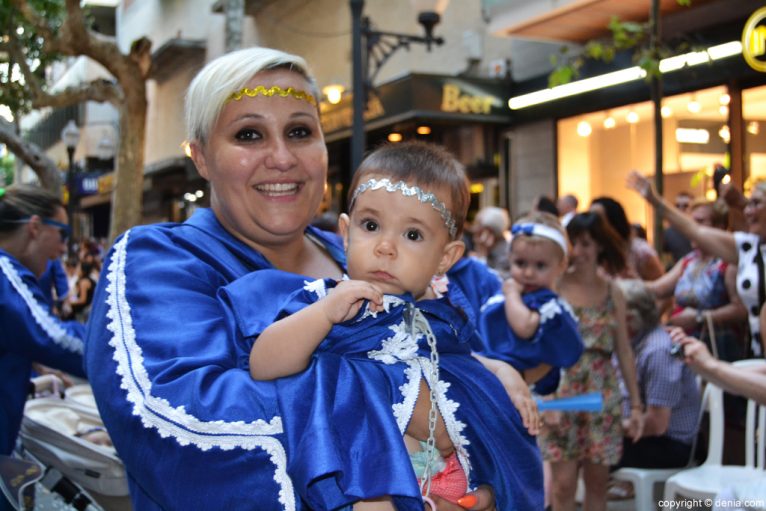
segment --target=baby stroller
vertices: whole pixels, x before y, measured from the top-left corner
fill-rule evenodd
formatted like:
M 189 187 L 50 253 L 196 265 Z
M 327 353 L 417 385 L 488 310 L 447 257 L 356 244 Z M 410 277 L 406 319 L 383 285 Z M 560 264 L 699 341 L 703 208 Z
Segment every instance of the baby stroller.
M 98 413 L 91 389 L 86 383 L 68 388 L 62 398 L 56 396 L 31 399 L 26 403 L 20 434 L 20 454 L 22 458 L 33 461 L 41 467 L 43 474 L 40 481 L 44 487 L 58 494 L 74 509 L 81 511 L 131 511 L 126 472 L 111 443 Z

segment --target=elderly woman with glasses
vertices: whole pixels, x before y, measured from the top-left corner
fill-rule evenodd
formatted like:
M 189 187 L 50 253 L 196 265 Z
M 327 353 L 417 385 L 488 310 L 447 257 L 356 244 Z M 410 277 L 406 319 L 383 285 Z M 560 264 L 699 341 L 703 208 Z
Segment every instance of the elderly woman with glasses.
M 670 223 L 703 251 L 737 266 L 736 287 L 738 295 L 747 310 L 751 336 L 751 352 L 756 356 L 763 356 L 764 352 L 763 340 L 760 332 L 759 313 L 766 299 L 764 271 L 764 260 L 766 237 L 766 182 L 760 182 L 754 186 L 744 212 L 748 232 L 730 232 L 716 227 L 699 224 L 691 217 L 678 210 L 657 194 L 649 180 L 634 170 L 628 177 L 627 186 L 642 195 L 652 206 L 660 211 Z
M 82 361 L 84 330 L 83 324 L 75 322 L 63 322 L 51 314 L 49 305 L 37 279 L 45 270 L 49 260 L 60 257 L 66 250 L 65 241 L 69 233 L 66 212 L 59 198 L 40 188 L 28 186 L 13 186 L 0 189 L 0 333 L 0 441 L 0 455 L 9 455 L 13 449 L 20 426 L 26 397 L 30 390 L 30 378 L 34 361 L 83 377 Z

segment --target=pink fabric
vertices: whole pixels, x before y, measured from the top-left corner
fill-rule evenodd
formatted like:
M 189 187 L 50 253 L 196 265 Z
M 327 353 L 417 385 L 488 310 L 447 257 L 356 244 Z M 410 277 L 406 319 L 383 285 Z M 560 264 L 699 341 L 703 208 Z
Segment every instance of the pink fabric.
M 446 467 L 441 471 L 433 476 L 431 482 L 431 495 L 437 496 L 450 502 L 457 504 L 457 500 L 465 495 L 467 491 L 468 483 L 466 476 L 459 462 L 454 451 L 449 457 L 445 459 Z

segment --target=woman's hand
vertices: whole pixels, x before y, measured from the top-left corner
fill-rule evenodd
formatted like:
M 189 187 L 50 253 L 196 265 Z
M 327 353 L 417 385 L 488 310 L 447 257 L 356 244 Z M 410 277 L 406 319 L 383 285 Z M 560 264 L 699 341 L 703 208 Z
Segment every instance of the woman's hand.
M 492 489 L 488 486 L 482 486 L 475 491 L 467 494 L 459 499 L 459 505 L 450 502 L 435 496 L 432 497 L 439 511 L 462 511 L 466 510 L 485 511 L 496 511 L 494 495 Z M 430 510 L 430 505 L 425 508 Z
M 642 410 L 637 407 L 631 407 L 631 413 L 629 418 L 623 421 L 624 435 L 632 439 L 634 443 L 640 439 L 643 433 L 644 425 L 644 416 Z
M 629 174 L 626 181 L 626 186 L 630 189 L 632 189 L 637 192 L 648 201 L 651 202 L 654 195 L 654 191 L 649 180 L 635 170 L 632 170 Z

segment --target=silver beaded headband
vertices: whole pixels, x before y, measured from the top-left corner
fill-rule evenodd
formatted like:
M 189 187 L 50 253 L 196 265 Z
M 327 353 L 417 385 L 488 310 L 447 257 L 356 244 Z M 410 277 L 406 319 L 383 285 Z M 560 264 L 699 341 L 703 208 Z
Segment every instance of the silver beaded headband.
M 562 250 L 565 256 L 568 254 L 567 242 L 565 237 L 556 229 L 547 225 L 536 223 L 521 223 L 512 226 L 511 232 L 513 236 L 518 236 L 522 235 L 531 236 L 536 236 L 546 238 L 556 243 Z
M 368 190 L 374 190 L 383 189 L 388 192 L 401 192 L 404 196 L 417 198 L 418 201 L 430 204 L 440 215 L 444 221 L 451 238 L 455 238 L 457 231 L 456 223 L 452 215 L 443 202 L 438 199 L 432 192 L 425 192 L 417 186 L 409 186 L 403 180 L 393 184 L 388 178 L 380 179 L 380 180 L 372 178 L 358 186 L 354 191 L 349 208 L 352 209 L 357 198 L 360 194 Z

